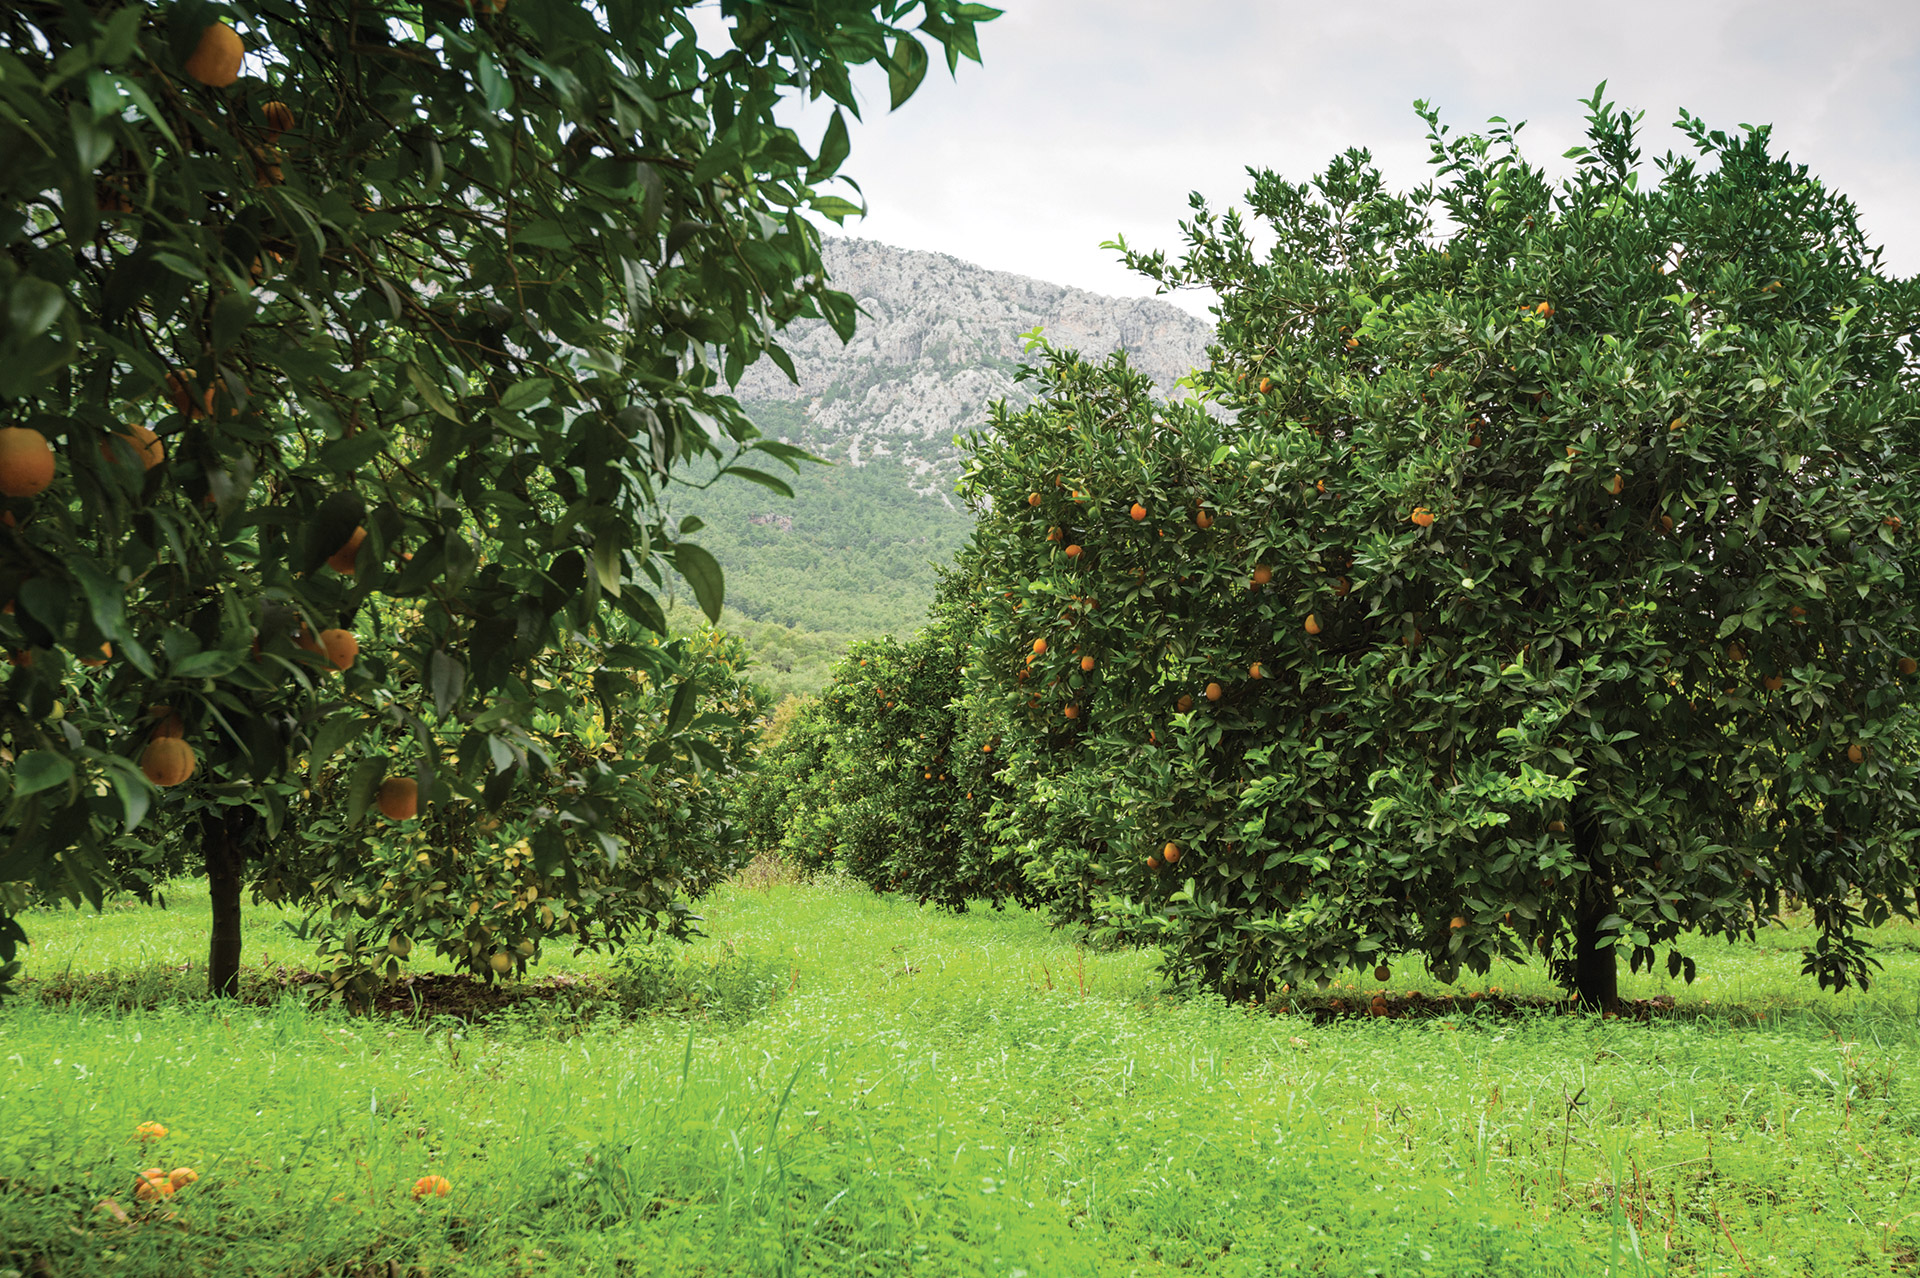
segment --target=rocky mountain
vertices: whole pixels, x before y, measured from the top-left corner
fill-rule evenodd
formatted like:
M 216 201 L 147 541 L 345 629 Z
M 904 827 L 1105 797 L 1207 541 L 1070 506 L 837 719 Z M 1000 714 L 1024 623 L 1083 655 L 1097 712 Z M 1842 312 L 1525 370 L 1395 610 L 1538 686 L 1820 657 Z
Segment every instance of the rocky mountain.
M 1023 354 L 1020 334 L 1039 326 L 1052 342 L 1098 357 L 1120 348 L 1166 392 L 1203 358 L 1211 327 L 1161 299 L 1115 298 L 979 267 L 939 253 L 898 249 L 862 239 L 835 237 L 825 241 L 824 255 L 833 284 L 852 295 L 865 313 L 851 342 L 843 345 L 824 321 L 803 321 L 787 329 L 785 344 L 800 376 L 797 387 L 767 360 L 748 373 L 737 393 L 764 430 L 858 468 L 880 457 L 898 462 L 915 491 L 953 503 L 951 488 L 960 468 L 953 438 L 983 425 L 989 403 L 1002 398 L 1024 403 L 1028 388 L 1012 380 Z

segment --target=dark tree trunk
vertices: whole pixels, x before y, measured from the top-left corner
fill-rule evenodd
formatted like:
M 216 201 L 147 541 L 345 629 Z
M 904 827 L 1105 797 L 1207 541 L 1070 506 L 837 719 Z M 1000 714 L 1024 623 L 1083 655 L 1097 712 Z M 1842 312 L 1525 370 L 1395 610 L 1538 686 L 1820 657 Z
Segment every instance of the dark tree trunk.
M 1576 906 L 1571 984 L 1583 1008 L 1613 1012 L 1618 1003 L 1618 962 L 1615 947 L 1598 945 L 1605 938 L 1600 925 L 1615 909 L 1615 891 L 1601 859 L 1599 830 L 1594 822 L 1576 814 L 1573 827 L 1576 850 L 1588 870 L 1581 882 L 1580 895 Z
M 238 997 L 239 990 L 238 975 L 242 956 L 241 895 L 252 816 L 250 809 L 231 808 L 223 810 L 207 809 L 201 816 L 201 832 L 211 900 L 211 922 L 208 964 L 209 994 L 215 997 Z

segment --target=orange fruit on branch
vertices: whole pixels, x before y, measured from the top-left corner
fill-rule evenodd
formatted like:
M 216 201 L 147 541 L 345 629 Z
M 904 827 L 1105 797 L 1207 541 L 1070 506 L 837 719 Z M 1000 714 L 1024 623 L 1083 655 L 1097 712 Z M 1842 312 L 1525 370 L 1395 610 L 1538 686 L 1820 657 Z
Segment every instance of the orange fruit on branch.
M 1199 527 L 1203 529 L 1207 529 L 1211 527 L 1214 521 L 1212 515 L 1203 508 L 1198 511 L 1196 518 L 1196 522 Z
M 1903 657 L 1898 660 L 1897 666 L 1899 673 L 1904 676 L 1910 676 L 1920 669 L 1920 664 L 1914 657 Z
M 218 88 L 230 85 L 238 78 L 244 54 L 244 45 L 238 34 L 226 23 L 215 23 L 204 28 L 195 49 L 183 65 L 188 74 L 206 86 Z
M 1028 495 L 1027 501 L 1030 507 L 1038 507 L 1042 502 L 1042 495 L 1038 492 L 1033 492 Z
M 333 628 L 322 631 L 319 636 L 320 645 L 327 659 L 337 670 L 344 671 L 351 668 L 355 662 L 359 648 L 356 636 L 349 630 Z
M 1070 544 L 1065 547 L 1064 554 L 1071 559 L 1076 559 L 1083 554 L 1083 548 L 1077 544 Z
M 1615 472 L 1609 484 L 1609 490 L 1612 494 L 1617 496 L 1621 494 L 1624 490 L 1625 485 L 1623 476 Z
M 1435 521 L 1435 515 L 1425 507 L 1415 507 L 1409 518 L 1415 525 L 1423 528 L 1431 526 Z
M 197 759 L 192 747 L 180 737 L 158 737 L 150 740 L 142 753 L 140 764 L 143 774 L 155 785 L 163 788 L 181 784 L 193 775 L 197 767 Z
M 1264 678 L 1264 671 L 1262 663 L 1255 661 L 1249 668 L 1251 678 L 1257 680 Z
M 1181 850 L 1175 843 L 1168 841 L 1162 851 L 1162 857 L 1167 865 L 1176 864 L 1181 858 L 1182 854 Z
M 286 103 L 277 100 L 264 103 L 261 108 L 261 113 L 273 137 L 291 130 L 295 127 L 295 118 L 291 109 Z
M 1097 664 L 1095 659 L 1092 655 L 1082 656 L 1080 663 L 1080 667 L 1083 672 L 1089 672 L 1093 670 Z
M 357 526 L 348 541 L 344 544 L 329 557 L 328 564 L 337 571 L 347 575 L 353 575 L 356 571 L 356 564 L 358 552 L 367 535 L 366 529 L 362 526 Z
M 1316 635 L 1321 633 L 1322 627 L 1315 614 L 1311 614 L 1305 619 L 1304 628 L 1309 635 Z
M 1846 753 L 1849 762 L 1856 765 L 1862 763 L 1865 757 L 1865 750 L 1860 744 L 1856 743 L 1849 746 Z
M 1209 682 L 1205 689 L 1205 695 L 1210 702 L 1217 702 L 1223 698 L 1224 690 L 1218 682 Z
M 115 447 L 114 440 L 125 441 L 130 448 L 133 456 L 139 459 L 144 470 L 150 470 L 165 460 L 165 446 L 156 433 L 139 423 L 128 423 L 127 431 L 117 434 L 110 440 L 101 445 L 102 456 L 111 463 L 121 455 Z
M 1144 505 L 1137 502 L 1131 506 L 1129 513 L 1131 518 L 1137 522 L 1142 521 L 1146 518 L 1147 510 Z
M 12 498 L 36 497 L 52 483 L 55 473 L 55 459 L 48 441 L 38 430 L 22 427 L 0 428 L 0 494 Z
M 1272 579 L 1272 570 L 1263 563 L 1255 567 L 1252 574 L 1252 583 L 1256 586 L 1267 584 Z
M 1075 720 L 1079 717 L 1080 711 L 1078 705 L 1070 704 L 1063 708 L 1063 715 L 1066 719 Z
M 393 821 L 404 821 L 414 817 L 418 810 L 418 782 L 412 777 L 389 777 L 381 783 L 376 794 L 376 803 L 383 815 Z
M 1033 641 L 1032 648 L 1032 652 L 1036 655 L 1043 655 L 1047 650 L 1047 641 L 1043 638 L 1038 638 Z

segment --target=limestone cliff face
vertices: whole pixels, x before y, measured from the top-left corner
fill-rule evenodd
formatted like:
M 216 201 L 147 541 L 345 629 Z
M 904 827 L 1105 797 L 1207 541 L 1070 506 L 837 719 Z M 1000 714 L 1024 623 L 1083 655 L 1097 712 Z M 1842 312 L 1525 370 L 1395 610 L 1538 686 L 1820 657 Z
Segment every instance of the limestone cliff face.
M 897 249 L 869 241 L 837 237 L 826 240 L 824 254 L 833 285 L 853 296 L 865 313 L 851 342 L 843 346 L 824 321 L 800 321 L 784 335 L 801 381 L 795 386 L 767 360 L 748 372 L 738 393 L 767 434 L 790 439 L 834 460 L 860 465 L 875 457 L 894 457 L 906 466 L 917 492 L 946 498 L 959 469 L 954 437 L 983 427 L 992 400 L 1026 401 L 1029 390 L 1012 379 L 1024 353 L 1019 335 L 1039 326 L 1053 343 L 1096 357 L 1120 349 L 1166 393 L 1195 365 L 1203 362 L 1211 327 L 1163 300 L 1112 298 L 972 265 L 943 254 Z

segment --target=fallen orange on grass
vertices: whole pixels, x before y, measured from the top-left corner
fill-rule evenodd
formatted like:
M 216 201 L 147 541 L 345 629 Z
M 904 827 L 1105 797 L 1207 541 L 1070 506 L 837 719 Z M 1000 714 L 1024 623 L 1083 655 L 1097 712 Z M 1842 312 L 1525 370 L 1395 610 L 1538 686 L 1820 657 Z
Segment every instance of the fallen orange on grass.
M 446 1177 L 437 1175 L 428 1175 L 420 1178 L 413 1184 L 412 1195 L 417 1200 L 428 1196 L 445 1197 L 451 1192 L 451 1183 Z

